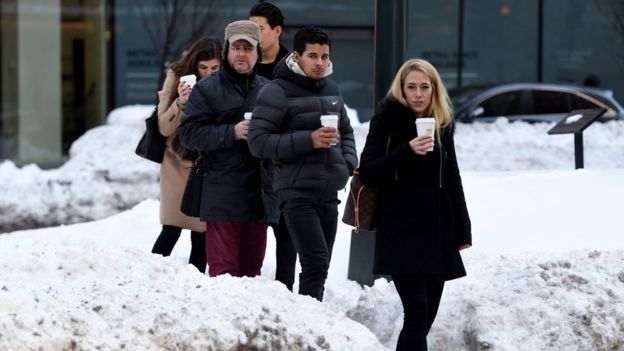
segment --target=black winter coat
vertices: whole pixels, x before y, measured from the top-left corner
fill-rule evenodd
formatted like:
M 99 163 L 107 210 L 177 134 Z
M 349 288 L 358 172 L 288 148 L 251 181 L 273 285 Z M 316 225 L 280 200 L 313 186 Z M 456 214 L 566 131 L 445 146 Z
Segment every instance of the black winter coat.
M 344 188 L 353 170 L 357 165 L 357 153 L 352 129 L 342 98 L 335 83 L 325 78 L 316 81 L 294 72 L 287 66 L 286 61 L 282 59 L 274 69 L 274 80 L 265 86 L 258 95 L 250 126 L 248 141 L 251 150 L 254 155 L 261 158 L 268 158 L 274 160 L 274 176 L 273 187 L 277 194 L 280 204 L 289 199 L 300 198 L 319 200 L 335 197 L 338 190 Z M 338 114 L 339 120 L 340 143 L 332 148 L 313 149 L 310 133 L 321 127 L 320 116 L 325 114 Z
M 385 99 L 370 123 L 369 134 L 361 157 L 360 176 L 364 184 L 377 185 L 380 190 L 376 236 L 374 270 L 376 274 L 425 276 L 440 280 L 448 280 L 461 277 L 466 274 L 458 248 L 461 244 L 471 244 L 471 227 L 455 153 L 452 128 L 447 128 L 441 132 L 441 147 L 436 140 L 434 150 L 422 156 L 414 153 L 408 143 L 417 136 L 415 125 L 416 116 L 410 109 L 391 99 Z M 387 137 L 390 137 L 389 150 L 386 155 Z
M 269 222 L 276 225 L 279 223 L 280 211 L 278 207 L 277 198 L 272 186 L 273 180 L 273 161 L 269 159 L 266 159 L 262 161 L 263 163 L 263 182 L 265 211 L 268 215 L 267 218 Z M 289 50 L 280 44 L 280 48 L 274 62 L 266 64 L 257 63 L 255 67 L 257 74 L 271 80 L 273 79 L 273 73 L 274 69 L 281 60 L 289 54 Z
M 183 121 L 177 130 L 181 143 L 187 149 L 200 151 L 205 172 L 202 194 L 200 217 L 202 221 L 230 221 L 239 222 L 256 221 L 265 218 L 262 195 L 261 176 L 261 161 L 251 155 L 246 140 L 234 140 L 234 125 L 244 119 L 243 113 L 251 110 L 258 93 L 268 80 L 258 75 L 243 76 L 236 73 L 226 64 L 216 75 L 202 80 L 194 86 L 184 113 Z

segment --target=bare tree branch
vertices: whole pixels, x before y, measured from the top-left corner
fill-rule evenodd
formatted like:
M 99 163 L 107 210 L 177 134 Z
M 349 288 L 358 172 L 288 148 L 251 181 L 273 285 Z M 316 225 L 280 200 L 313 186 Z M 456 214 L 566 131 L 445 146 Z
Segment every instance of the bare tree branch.
M 137 0 L 133 6 L 140 17 L 159 62 L 159 76 L 158 87 L 162 86 L 165 76 L 165 70 L 168 60 L 178 56 L 195 41 L 205 35 L 212 34 L 218 26 L 225 25 L 219 19 L 217 12 L 225 5 L 227 0 Z

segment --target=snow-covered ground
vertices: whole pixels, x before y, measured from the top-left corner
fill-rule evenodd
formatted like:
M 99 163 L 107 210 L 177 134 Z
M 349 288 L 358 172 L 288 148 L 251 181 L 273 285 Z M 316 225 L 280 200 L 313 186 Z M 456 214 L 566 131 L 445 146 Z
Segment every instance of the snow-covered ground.
M 150 106 L 133 106 L 113 111 L 107 125 L 91 130 L 72 146 L 70 161 L 57 170 L 43 171 L 32 165 L 19 169 L 9 162 L 0 163 L 0 223 L 29 220 L 35 225 L 73 222 L 101 218 L 93 221 L 34 230 L 23 230 L 0 235 L 0 350 L 128 349 L 245 350 L 393 350 L 402 321 L 401 303 L 392 284 L 380 278 L 371 288 L 346 280 L 351 232 L 347 225 L 339 226 L 324 302 L 293 294 L 271 279 L 274 273 L 274 242 L 270 234 L 263 274 L 254 280 L 226 277 L 208 278 L 186 263 L 191 244 L 186 232 L 168 259 L 148 253 L 159 231 L 157 166 L 132 154 Z M 621 218 L 624 208 L 624 123 L 595 124 L 585 131 L 585 170 L 573 171 L 573 137 L 545 135 L 551 125 L 498 122 L 491 124 L 458 125 L 456 139 L 468 205 L 473 224 L 474 247 L 462 252 L 469 276 L 446 284 L 440 311 L 429 337 L 431 350 L 624 350 L 624 232 Z M 356 126 L 358 145 L 363 146 L 367 125 Z

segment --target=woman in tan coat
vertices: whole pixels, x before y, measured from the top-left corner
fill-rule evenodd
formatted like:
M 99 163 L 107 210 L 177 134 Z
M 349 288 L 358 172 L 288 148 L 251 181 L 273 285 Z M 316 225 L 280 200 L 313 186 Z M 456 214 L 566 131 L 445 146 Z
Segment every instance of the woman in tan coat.
M 182 159 L 176 154 L 171 146 L 177 127 L 181 124 L 182 115 L 192 88 L 190 84 L 179 81 L 182 76 L 194 74 L 197 80 L 216 73 L 221 67 L 221 59 L 222 45 L 218 40 L 212 37 L 204 37 L 195 42 L 182 58 L 172 64 L 167 74 L 162 90 L 158 92 L 159 100 L 158 108 L 159 128 L 160 133 L 167 138 L 166 147 L 160 171 L 160 219 L 162 226 L 162 230 L 154 245 L 152 252 L 166 256 L 170 255 L 180 235 L 182 229 L 191 229 L 191 239 L 192 247 L 189 262 L 205 274 L 206 262 L 205 233 L 205 225 L 197 218 L 186 216 L 180 210 L 181 201 L 189 171 L 192 163 Z

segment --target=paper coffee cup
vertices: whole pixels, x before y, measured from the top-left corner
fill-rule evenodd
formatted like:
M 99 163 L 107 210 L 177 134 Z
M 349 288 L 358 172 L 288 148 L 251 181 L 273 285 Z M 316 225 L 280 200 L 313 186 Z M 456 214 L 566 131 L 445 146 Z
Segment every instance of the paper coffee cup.
M 428 117 L 426 118 L 417 118 L 416 120 L 417 134 L 418 136 L 427 135 L 431 136 L 434 140 L 435 142 L 435 118 L 432 118 Z M 428 151 L 433 151 L 433 146 L 427 150 Z
M 250 120 L 252 117 L 252 112 L 245 112 L 244 115 L 244 119 L 246 120 Z
M 180 77 L 180 81 L 190 85 L 192 89 L 196 82 L 196 78 L 195 74 L 189 74 L 191 75 L 187 75 Z
M 322 115 L 320 118 L 321 123 L 323 127 L 332 127 L 336 129 L 338 129 L 338 115 Z
M 320 120 L 323 127 L 331 127 L 337 129 L 338 129 L 338 115 L 321 115 Z M 333 143 L 332 145 L 337 145 L 337 143 Z

